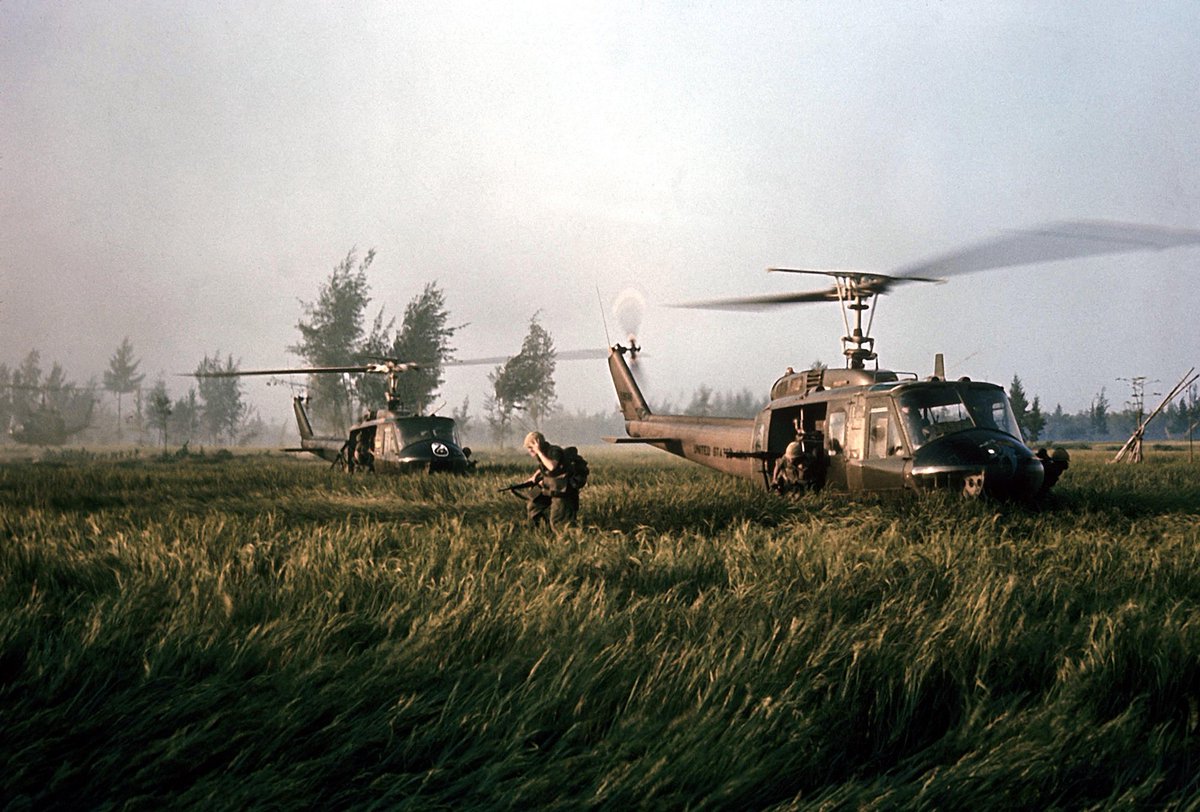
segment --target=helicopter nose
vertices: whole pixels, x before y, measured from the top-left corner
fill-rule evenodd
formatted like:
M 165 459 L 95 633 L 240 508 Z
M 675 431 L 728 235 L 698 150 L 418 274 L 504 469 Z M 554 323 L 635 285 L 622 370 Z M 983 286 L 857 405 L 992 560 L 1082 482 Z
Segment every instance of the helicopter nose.
M 438 440 L 421 440 L 405 447 L 401 456 L 401 464 L 408 468 L 426 470 L 432 472 L 445 471 L 458 472 L 466 469 L 468 465 L 467 460 L 462 451 L 450 443 Z
M 920 488 L 961 488 L 964 495 L 975 496 L 985 495 L 1003 499 L 1024 499 L 1036 496 L 1041 490 L 1045 474 L 1042 463 L 1029 448 L 1015 438 L 1002 432 L 986 429 L 972 429 L 937 439 L 921 447 L 914 455 L 912 473 Z

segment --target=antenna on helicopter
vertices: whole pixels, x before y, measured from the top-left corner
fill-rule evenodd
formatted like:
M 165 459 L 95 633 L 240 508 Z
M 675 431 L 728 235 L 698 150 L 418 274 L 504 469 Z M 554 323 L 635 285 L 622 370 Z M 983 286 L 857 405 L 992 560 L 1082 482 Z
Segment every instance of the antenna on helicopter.
M 606 346 L 612 347 L 611 337 L 609 331 L 603 302 L 598 284 L 595 287 L 599 306 L 606 338 Z

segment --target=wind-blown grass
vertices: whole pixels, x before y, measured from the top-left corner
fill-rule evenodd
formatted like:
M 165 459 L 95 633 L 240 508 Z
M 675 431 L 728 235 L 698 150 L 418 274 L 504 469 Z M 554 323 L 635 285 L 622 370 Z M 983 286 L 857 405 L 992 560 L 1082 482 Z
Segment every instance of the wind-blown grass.
M 1200 796 L 1200 469 L 1175 458 L 1118 468 L 1083 453 L 1042 510 L 934 497 L 894 500 L 819 494 L 791 502 L 665 457 L 590 453 L 594 476 L 583 496 L 582 526 L 557 536 L 525 528 L 521 502 L 496 489 L 528 474 L 525 460 L 502 457 L 471 477 L 346 477 L 319 466 L 252 456 L 219 462 L 88 462 L 77 467 L 0 466 L 0 795 L 13 807 L 208 807 L 561 808 L 1090 807 L 1194 804 Z

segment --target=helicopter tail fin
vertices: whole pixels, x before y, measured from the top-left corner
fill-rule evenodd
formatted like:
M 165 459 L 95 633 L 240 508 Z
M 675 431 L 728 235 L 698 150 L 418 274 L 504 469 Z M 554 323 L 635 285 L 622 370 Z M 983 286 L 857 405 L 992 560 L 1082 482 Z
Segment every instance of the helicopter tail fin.
M 608 362 L 623 417 L 626 421 L 643 420 L 652 413 L 624 358 L 624 353 L 630 350 L 618 345 L 610 349 Z
M 303 399 L 297 396 L 293 398 L 293 407 L 297 422 L 299 434 L 302 439 L 311 439 L 315 436 L 312 427 L 303 403 Z

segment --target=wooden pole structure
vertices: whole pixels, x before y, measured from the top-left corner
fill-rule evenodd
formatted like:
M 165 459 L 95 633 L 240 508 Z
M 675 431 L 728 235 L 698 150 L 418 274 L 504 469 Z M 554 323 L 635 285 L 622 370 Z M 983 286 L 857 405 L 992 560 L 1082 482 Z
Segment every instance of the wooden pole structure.
M 1141 445 L 1145 430 L 1149 423 L 1176 397 L 1200 377 L 1193 367 L 1187 372 L 1176 386 L 1165 396 L 1163 400 L 1138 426 L 1111 462 L 1141 462 Z M 1133 457 L 1127 461 L 1126 457 Z

